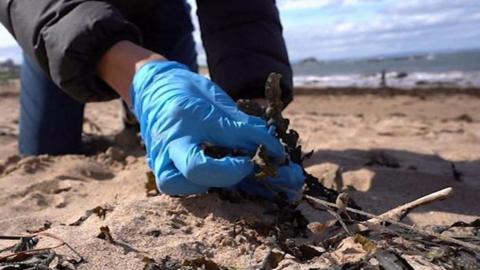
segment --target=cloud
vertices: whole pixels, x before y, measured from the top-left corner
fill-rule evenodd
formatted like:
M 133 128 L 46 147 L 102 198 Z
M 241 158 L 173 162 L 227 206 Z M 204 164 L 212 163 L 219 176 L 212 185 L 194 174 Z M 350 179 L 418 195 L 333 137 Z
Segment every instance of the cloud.
M 416 0 L 403 0 L 401 1 L 395 1 L 395 3 L 389 6 L 385 9 L 388 13 L 399 14 L 416 14 L 421 13 L 426 14 L 440 12 L 457 9 L 464 10 L 471 8 L 480 8 L 480 1 L 476 0 Z
M 380 0 L 277 0 L 277 4 L 279 8 L 283 11 L 297 10 L 312 9 L 312 8 L 317 9 L 331 7 L 338 7 L 345 6 L 343 7 L 355 6 L 367 3 L 377 2 Z
M 15 46 L 16 44 L 16 42 L 9 32 L 0 24 L 0 48 L 4 47 L 8 47 Z
M 367 1 L 363 0 L 348 0 L 337 4 L 335 8 L 325 12 L 317 10 L 317 18 L 331 17 L 336 19 L 309 21 L 292 24 L 290 16 L 285 16 L 289 11 L 284 11 L 284 30 L 291 58 L 295 60 L 307 57 L 313 56 L 325 59 L 334 58 L 360 57 L 374 55 L 407 52 L 465 48 L 470 47 L 480 47 L 480 0 L 458 0 L 454 1 L 440 0 L 424 0 L 420 1 L 412 0 L 393 1 L 389 0 Z
M 330 6 L 335 6 L 341 4 L 342 4 L 343 0 L 289 0 L 279 0 L 277 1 L 278 7 L 282 10 L 298 10 L 314 8 L 322 8 Z
M 295 60 L 312 56 L 320 58 L 344 58 L 422 50 L 427 51 L 457 48 L 480 47 L 480 1 L 476 0 L 277 0 L 284 28 L 285 37 L 291 58 Z M 197 47 L 201 64 L 205 62 L 205 54 L 202 47 L 198 23 L 195 12 L 196 8 L 195 0 L 187 0 L 192 6 L 192 15 L 196 30 L 194 34 L 195 40 L 199 43 Z M 12 46 L 16 44 L 7 31 L 0 26 L 0 47 Z

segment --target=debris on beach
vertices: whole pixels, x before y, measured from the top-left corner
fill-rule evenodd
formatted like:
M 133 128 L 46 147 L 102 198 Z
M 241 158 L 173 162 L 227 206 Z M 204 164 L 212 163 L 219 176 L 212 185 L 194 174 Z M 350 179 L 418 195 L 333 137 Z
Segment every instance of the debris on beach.
M 87 173 L 99 179 L 94 180 L 86 176 L 72 177 L 60 170 L 62 180 L 78 185 L 91 180 L 96 188 L 104 192 L 108 187 L 118 193 L 107 198 L 96 194 L 100 199 L 72 211 L 69 217 L 48 216 L 35 222 L 24 234 L 0 237 L 0 269 L 120 269 L 143 269 L 147 270 L 166 269 L 339 269 L 480 269 L 480 221 L 456 222 L 447 226 L 416 227 L 403 223 L 402 219 L 415 208 L 450 197 L 452 189 L 447 188 L 433 193 L 425 192 L 426 196 L 416 199 L 409 197 L 398 206 L 379 215 L 362 210 L 356 203 L 358 193 L 325 188 L 322 184 L 321 174 L 304 172 L 307 182 L 298 202 L 289 202 L 280 191 L 272 202 L 221 189 L 213 189 L 208 194 L 185 197 L 171 197 L 159 194 L 152 172 L 146 174 L 143 159 L 134 166 L 143 167 L 129 174 L 122 164 L 127 163 L 128 151 L 121 155 L 114 149 L 107 150 L 99 162 L 109 168 L 108 173 Z M 266 177 L 274 175 L 277 167 L 293 161 L 301 166 L 313 153 L 302 148 L 299 132 L 291 128 L 289 120 L 282 117 L 283 105 L 278 97 L 280 92 L 279 75 L 272 75 L 267 82 L 267 106 L 263 107 L 252 101 L 239 101 L 239 107 L 250 114 L 262 117 L 275 128 L 288 154 L 287 160 L 275 160 L 269 157 L 264 146 L 258 148 L 256 153 L 247 153 L 241 149 L 225 149 L 206 142 L 201 146 L 209 156 L 217 158 L 249 155 L 255 162 L 257 179 L 261 184 Z M 379 152 L 367 150 L 356 161 L 360 167 L 371 166 L 367 169 L 399 173 L 410 168 L 402 155 L 392 156 L 389 151 Z M 0 170 L 7 177 L 15 177 L 19 174 L 32 176 L 29 171 L 43 172 L 65 157 L 50 157 L 39 162 L 28 160 L 19 165 L 20 157 L 14 157 L 0 165 Z M 454 179 L 456 170 L 464 182 L 453 182 L 450 170 L 446 170 L 446 177 L 456 186 L 469 182 L 470 168 L 456 161 L 450 168 Z M 347 164 L 332 170 L 331 176 L 342 182 L 342 174 L 353 168 Z M 73 187 L 58 194 L 52 191 L 51 196 L 63 196 L 84 188 Z M 79 251 L 68 249 L 66 243 L 47 236 L 54 234 L 60 236 Z M 128 197 L 118 191 L 124 189 L 126 179 L 133 195 Z M 121 172 L 118 178 L 108 174 Z
M 155 196 L 159 194 L 157 187 L 156 182 L 155 176 L 153 172 L 150 171 L 146 173 L 146 177 L 147 179 L 145 183 L 146 195 L 148 197 Z
M 111 212 L 113 210 L 112 207 L 106 205 L 104 206 L 98 206 L 93 208 L 86 211 L 85 214 L 78 218 L 75 222 L 68 224 L 70 226 L 79 226 L 83 224 L 90 216 L 94 214 L 98 216 L 99 218 L 104 219 L 105 219 L 107 212 Z
M 318 224 L 321 229 L 317 236 L 322 240 L 300 245 L 298 239 L 306 236 L 315 221 L 309 221 L 298 208 L 300 202 L 290 203 L 282 193 L 276 194 L 275 205 L 276 223 L 259 225 L 270 248 L 259 269 L 273 269 L 282 263 L 287 255 L 299 262 L 322 261 L 328 265 L 339 265 L 341 269 L 414 269 L 418 265 L 431 265 L 434 261 L 443 265 L 445 269 L 478 269 L 480 265 L 480 239 L 473 234 L 460 240 L 456 236 L 452 237 L 419 229 L 401 222 L 402 218 L 414 208 L 448 197 L 452 189 L 446 189 L 426 196 L 398 207 L 378 216 L 360 210 L 359 206 L 344 193 L 324 187 L 319 179 L 303 170 L 306 178 L 302 201 L 307 202 L 317 209 L 331 214 L 334 221 L 328 224 Z M 265 96 L 268 105 L 265 109 L 251 101 L 238 101 L 239 107 L 265 119 L 269 126 L 274 126 L 278 137 L 283 144 L 289 156 L 283 163 L 294 162 L 303 167 L 303 161 L 309 158 L 313 153 L 304 154 L 299 141 L 300 137 L 297 131 L 289 129 L 290 120 L 282 117 L 283 106 L 280 85 L 281 75 L 273 73 L 267 78 Z M 274 174 L 275 167 L 283 164 L 275 164 L 273 160 L 267 156 L 265 146 L 260 146 L 253 160 L 258 170 L 256 174 L 259 181 Z M 364 165 L 399 168 L 400 164 L 396 158 L 383 151 L 370 152 L 369 161 Z M 227 149 L 221 149 L 223 156 L 234 154 Z M 350 252 L 357 252 L 360 256 L 350 256 Z M 210 151 L 215 152 L 216 146 L 210 146 Z M 448 247 L 449 253 L 442 252 Z
M 0 250 L 0 269 L 10 270 L 23 269 L 59 269 L 72 270 L 85 261 L 83 257 L 72 247 L 70 245 L 54 235 L 47 233 L 40 233 L 27 236 L 0 236 L 0 241 L 18 241 L 17 243 Z M 37 247 L 41 239 L 49 238 L 57 241 L 58 245 L 38 248 Z M 72 254 L 70 255 L 66 255 L 56 252 L 56 250 L 61 247 L 67 247 Z

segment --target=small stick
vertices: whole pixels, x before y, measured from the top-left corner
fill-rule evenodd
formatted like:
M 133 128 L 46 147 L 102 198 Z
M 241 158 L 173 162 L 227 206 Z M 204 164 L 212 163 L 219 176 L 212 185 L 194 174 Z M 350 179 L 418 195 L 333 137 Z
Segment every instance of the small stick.
M 8 258 L 16 254 L 21 254 L 22 252 L 24 253 L 41 251 L 51 249 L 49 250 L 54 249 L 65 245 L 67 247 L 77 256 L 80 258 L 79 263 L 84 261 L 84 258 L 69 244 L 63 240 L 61 238 L 50 233 L 44 232 L 38 232 L 40 233 L 35 233 L 23 236 L 0 236 L 0 240 L 20 240 L 21 238 L 28 237 L 42 236 L 54 239 L 62 243 L 54 247 L 38 249 L 34 249 L 20 252 L 12 254 L 9 255 L 4 257 L 0 257 L 0 261 L 2 259 Z
M 0 236 L 0 240 L 20 240 L 22 238 L 27 237 L 29 236 Z
M 345 223 L 339 214 L 332 210 L 328 208 L 327 207 L 327 212 L 333 216 L 340 224 L 347 234 L 351 236 L 352 235 L 353 235 L 351 231 L 350 231 Z
M 22 254 L 31 254 L 55 249 L 65 245 L 65 243 L 61 243 L 57 245 L 56 246 L 43 248 L 35 249 L 28 250 L 10 254 L 2 257 L 0 257 L 0 262 L 4 262 L 8 259 L 12 257 L 15 257 Z
M 384 222 L 388 222 L 395 225 L 405 229 L 413 231 L 421 235 L 428 237 L 433 237 L 439 239 L 443 241 L 448 242 L 479 252 L 480 252 L 480 246 L 479 246 L 466 242 L 447 236 L 442 235 L 415 228 L 415 227 L 388 218 L 382 217 L 369 213 L 359 210 L 348 207 L 346 207 L 345 210 L 354 213 L 362 215 L 369 217 L 373 219 L 378 219 Z M 317 198 L 307 195 L 303 195 L 307 200 L 313 203 L 321 206 L 324 208 L 332 207 L 337 208 L 339 207 L 335 204 Z M 366 223 L 372 225 L 368 222 L 364 222 Z M 373 228 L 376 226 L 369 226 Z M 378 225 L 377 223 L 373 225 Z
M 397 207 L 384 213 L 378 216 L 381 218 L 386 218 L 391 219 L 397 221 L 401 221 L 402 218 L 406 216 L 409 212 L 417 207 L 439 200 L 445 199 L 452 193 L 453 189 L 450 187 L 427 195 L 416 200 Z M 379 224 L 383 221 L 377 218 L 372 218 L 366 221 L 370 224 L 365 223 L 355 224 L 355 226 L 350 226 L 350 230 L 354 232 L 358 232 L 367 230 L 372 229 L 372 225 Z
M 271 264 L 273 262 L 271 261 L 276 259 L 271 257 L 275 256 L 273 249 L 274 248 L 269 248 L 267 255 L 265 256 L 260 265 L 258 268 L 259 269 L 268 270 L 273 268 Z M 282 255 L 282 261 L 285 256 L 286 254 L 284 251 Z
M 453 189 L 450 187 L 427 195 L 411 202 L 404 204 L 386 212 L 378 216 L 381 218 L 386 218 L 397 221 L 401 221 L 410 211 L 420 206 L 422 206 L 438 200 L 444 200 L 452 193 Z M 373 218 L 367 221 L 374 224 L 382 222 L 381 219 Z
M 51 238 L 61 242 L 62 245 L 64 245 L 70 249 L 79 259 L 80 260 L 76 263 L 81 263 L 85 261 L 85 260 L 82 255 L 78 252 L 69 244 L 59 237 L 50 233 L 44 232 L 42 232 L 37 235 L 39 235 Z

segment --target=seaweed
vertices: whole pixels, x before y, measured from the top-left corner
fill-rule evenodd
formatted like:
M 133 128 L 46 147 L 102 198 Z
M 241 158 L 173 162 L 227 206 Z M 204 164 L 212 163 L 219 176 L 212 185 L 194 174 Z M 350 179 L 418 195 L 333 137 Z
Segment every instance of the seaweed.
M 450 166 L 451 166 L 452 173 L 454 180 L 458 182 L 462 182 L 463 178 L 463 173 L 457 169 L 457 168 L 454 162 L 450 162 Z
M 100 232 L 97 236 L 97 238 L 105 240 L 112 244 L 114 244 L 116 243 L 111 234 L 110 229 L 108 226 L 101 226 L 100 228 Z
M 271 269 L 275 269 L 284 258 L 285 257 L 285 253 L 283 253 L 277 252 L 272 249 L 270 249 L 260 265 L 259 269 L 266 270 Z
M 374 256 L 378 261 L 382 268 L 382 269 L 391 270 L 413 270 L 414 268 L 403 258 L 398 254 L 395 252 L 387 250 L 380 250 L 374 254 Z
M 111 207 L 107 206 L 97 206 L 97 207 L 87 210 L 84 215 L 77 219 L 75 222 L 68 224 L 70 226 L 79 226 L 83 224 L 92 214 L 96 214 L 99 218 L 104 219 L 105 219 L 107 212 L 109 212 L 113 210 Z
M 15 245 L 12 250 L 14 252 L 18 252 L 30 250 L 32 249 L 36 246 L 38 242 L 38 238 L 34 237 L 22 237 L 21 239 L 20 237 L 20 242 Z
M 151 171 L 150 171 L 146 173 L 147 182 L 146 180 L 145 184 L 146 196 L 149 197 L 155 196 L 159 194 L 157 187 L 154 173 Z
M 267 100 L 267 107 L 265 113 L 266 119 L 269 125 L 273 125 L 276 129 L 277 136 L 283 144 L 288 155 L 288 159 L 284 163 L 293 162 L 302 167 L 305 178 L 305 187 L 303 193 L 315 197 L 319 197 L 331 202 L 335 202 L 339 193 L 335 190 L 327 188 L 321 183 L 319 179 L 309 173 L 304 169 L 303 162 L 313 155 L 313 151 L 303 155 L 303 150 L 299 142 L 300 135 L 295 129 L 289 129 L 290 120 L 283 117 L 282 112 L 284 105 L 281 99 L 281 95 L 282 91 L 280 87 L 281 75 L 277 73 L 271 73 L 268 78 L 265 85 L 265 97 Z M 348 200 L 348 206 L 359 209 L 361 208 L 352 200 Z
M 7 252 L 11 253 L 7 255 L 0 255 L 0 269 L 74 269 L 80 264 L 84 262 L 83 257 L 74 249 L 70 245 L 54 235 L 46 233 L 42 233 L 38 235 L 22 236 L 0 236 L 0 240 L 18 240 L 19 242 L 12 246 L 0 250 L 0 254 Z M 49 247 L 35 248 L 40 240 L 40 236 L 54 239 L 60 242 L 58 245 Z M 65 246 L 77 256 L 77 258 L 62 255 L 55 252 L 56 248 Z
M 257 150 L 252 160 L 254 163 L 259 169 L 259 171 L 255 174 L 255 178 L 259 180 L 264 180 L 269 177 L 275 177 L 277 174 L 277 167 L 275 163 L 270 160 L 267 153 L 267 149 L 264 145 L 260 145 Z
M 247 114 L 263 118 L 265 114 L 265 108 L 255 101 L 250 99 L 241 99 L 236 102 L 238 109 Z
M 280 86 L 282 76 L 277 73 L 271 73 L 268 77 L 265 84 L 265 90 L 266 108 L 253 101 L 242 100 L 236 103 L 240 109 L 247 113 L 264 118 L 269 128 L 273 128 L 278 138 L 284 146 L 287 157 L 283 160 L 277 160 L 267 155 L 267 148 L 263 145 L 259 146 L 255 154 L 251 157 L 255 167 L 255 179 L 268 185 L 263 181 L 269 177 L 275 177 L 279 166 L 287 165 L 291 162 L 298 164 L 303 168 L 303 162 L 313 155 L 313 151 L 306 154 L 303 153 L 302 147 L 299 143 L 301 135 L 295 130 L 289 128 L 290 120 L 283 117 L 282 110 L 286 107 L 281 98 L 282 90 Z M 271 190 L 274 194 L 274 203 L 277 207 L 275 224 L 269 225 L 254 225 L 254 227 L 268 228 L 268 234 L 274 246 L 302 261 L 308 260 L 322 254 L 314 249 L 304 245 L 297 245 L 293 238 L 306 235 L 307 226 L 309 222 L 305 216 L 297 208 L 298 204 L 290 202 L 284 192 Z M 339 193 L 334 190 L 325 188 L 317 178 L 303 170 L 305 177 L 305 185 L 304 194 L 321 197 L 331 202 L 335 202 Z M 202 147 L 206 154 L 215 158 L 221 158 L 227 156 L 246 155 L 248 154 L 238 149 L 230 149 L 206 143 Z M 265 258 L 264 263 L 274 265 L 270 258 Z M 359 207 L 349 199 L 348 206 Z M 227 199 L 233 196 L 226 196 L 224 191 L 219 193 Z
M 400 168 L 400 164 L 398 160 L 393 156 L 384 151 L 372 151 L 369 156 L 369 160 L 365 163 L 365 165 L 370 167 L 376 165 L 377 165 L 381 167 L 396 168 Z
M 274 128 L 276 135 L 283 144 L 288 155 L 285 160 L 275 160 L 268 156 L 266 146 L 260 145 L 253 156 L 243 149 L 232 149 L 218 146 L 208 142 L 204 142 L 201 146 L 206 155 L 215 158 L 222 158 L 228 156 L 250 156 L 256 168 L 255 175 L 257 179 L 261 181 L 267 178 L 276 176 L 276 171 L 278 166 L 287 165 L 291 161 L 303 167 L 303 162 L 313 155 L 313 151 L 304 154 L 302 147 L 299 143 L 300 137 L 299 133 L 295 130 L 289 128 L 290 120 L 282 116 L 282 110 L 286 107 L 282 100 L 281 78 L 281 74 L 275 73 L 271 73 L 268 77 L 265 84 L 265 91 L 264 95 L 267 103 L 265 108 L 253 100 L 239 100 L 237 103 L 238 108 L 246 113 L 264 118 L 270 128 Z M 303 169 L 305 177 L 305 185 L 304 194 L 323 198 L 334 203 L 338 195 L 338 191 L 324 187 L 318 179 Z M 351 201 L 348 205 L 358 209 L 358 205 Z
M 237 149 L 232 149 L 220 146 L 218 146 L 208 142 L 204 142 L 201 146 L 202 149 L 208 157 L 209 156 L 218 159 L 228 156 L 234 156 L 232 157 L 241 156 L 248 156 L 248 153 L 245 151 Z
M 144 270 L 195 270 L 199 269 L 212 270 L 234 270 L 234 268 L 227 267 L 221 266 L 211 260 L 207 259 L 204 257 L 200 257 L 193 259 L 188 259 L 181 262 L 172 260 L 168 255 L 167 257 L 163 258 L 158 262 L 153 259 L 149 257 L 144 257 L 143 262 L 145 263 Z

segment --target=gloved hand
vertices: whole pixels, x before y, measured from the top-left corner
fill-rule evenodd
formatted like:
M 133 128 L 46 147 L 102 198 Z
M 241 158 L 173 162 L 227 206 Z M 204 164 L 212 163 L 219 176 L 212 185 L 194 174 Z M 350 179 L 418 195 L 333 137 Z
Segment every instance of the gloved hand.
M 305 177 L 302 168 L 298 165 L 292 162 L 288 165 L 279 167 L 277 173 L 277 177 L 270 177 L 265 180 L 258 180 L 252 175 L 243 180 L 232 189 L 243 192 L 247 194 L 260 196 L 267 199 L 272 199 L 282 191 L 290 201 L 300 200 L 302 194 L 301 191 L 304 184 Z
M 163 193 L 171 195 L 185 195 L 205 192 L 211 187 L 231 187 L 253 173 L 254 166 L 249 157 L 228 157 L 217 159 L 205 155 L 200 145 L 207 142 L 224 147 L 249 151 L 253 154 L 260 144 L 265 145 L 272 157 L 281 159 L 285 157 L 284 149 L 278 139 L 268 131 L 266 122 L 260 118 L 248 115 L 238 110 L 234 101 L 218 86 L 202 76 L 192 72 L 185 66 L 175 62 L 164 61 L 146 63 L 135 75 L 132 86 L 131 95 L 134 111 L 140 123 L 141 133 L 146 146 L 148 162 L 156 177 L 158 189 Z M 298 179 L 296 170 L 283 169 L 285 175 L 296 175 L 292 178 Z

